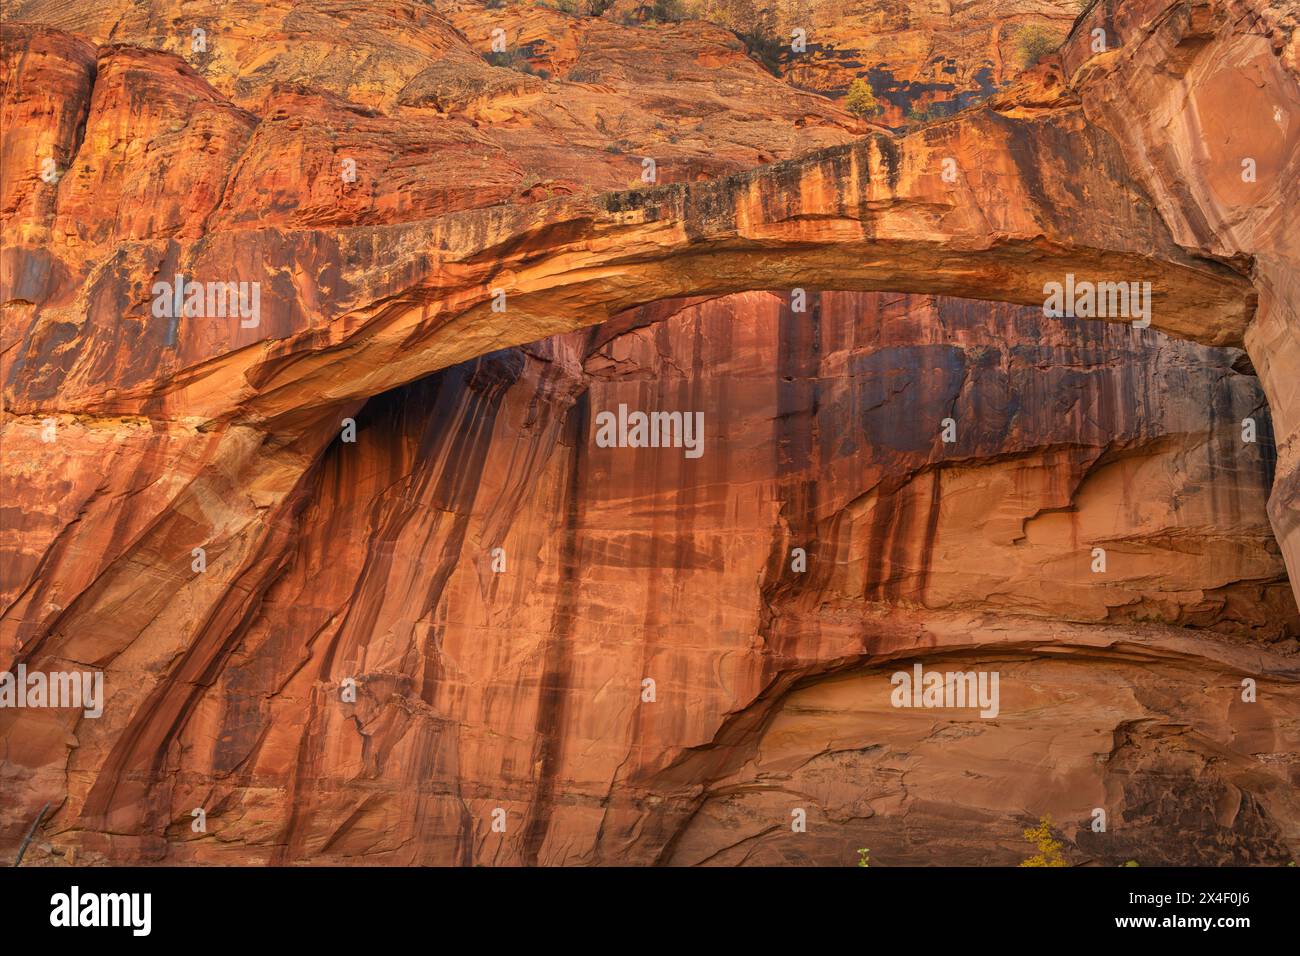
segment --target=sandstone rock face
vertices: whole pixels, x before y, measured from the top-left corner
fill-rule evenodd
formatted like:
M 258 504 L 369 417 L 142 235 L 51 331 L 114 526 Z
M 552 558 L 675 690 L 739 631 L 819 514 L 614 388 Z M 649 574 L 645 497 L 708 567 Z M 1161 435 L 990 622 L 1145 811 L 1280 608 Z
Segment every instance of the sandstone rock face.
M 1294 185 L 1300 175 L 1300 42 L 1297 11 L 1293 3 L 1177 3 L 1094 4 L 1061 54 L 1091 118 L 1112 132 L 1127 154 L 1134 174 L 1148 189 L 1179 245 L 1249 262 L 1259 302 L 1244 339 L 1268 395 L 1277 431 L 1277 479 L 1268 510 L 1294 582 L 1300 577 L 1300 232 L 1295 226 L 1300 200 Z M 1110 48 L 1094 53 L 1095 30 L 1110 37 Z
M 965 3 L 937 0 L 906 2 L 855 3 L 844 0 L 803 0 L 752 4 L 759 16 L 748 15 L 747 4 L 722 2 L 685 6 L 749 34 L 755 22 L 762 23 L 769 35 L 755 46 L 769 50 L 773 66 L 789 83 L 839 99 L 857 78 L 869 83 L 880 110 L 875 119 L 893 126 L 910 125 L 951 115 L 993 95 L 1065 39 L 1082 4 L 1029 0 Z M 791 42 L 796 30 L 803 29 L 807 49 L 796 53 Z
M 1273 861 L 1296 836 L 1287 758 L 1263 763 L 1254 754 L 1285 754 L 1296 703 L 1285 695 L 1262 726 L 1221 711 L 1246 672 L 1289 684 L 1297 616 L 1264 515 L 1268 458 L 1240 455 L 1235 422 L 1263 405 L 1256 379 L 1232 370 L 1233 354 L 1110 326 L 1050 323 L 1032 310 L 945 299 L 826 293 L 802 316 L 771 293 L 753 293 L 630 314 L 609 326 L 495 354 L 371 400 L 357 415 L 357 441 L 330 444 L 239 579 L 262 593 L 224 592 L 209 623 L 190 619 L 207 575 L 173 575 L 188 598 L 165 597 L 166 622 L 139 618 L 143 632 L 109 669 L 113 713 L 79 725 L 64 811 L 80 830 L 55 842 L 84 860 L 228 862 L 546 863 L 848 862 L 857 839 L 894 862 L 1015 862 L 1023 813 L 1086 821 L 1095 805 L 1142 827 L 1142 837 L 1103 845 L 1080 823 L 1080 859 L 1212 863 Z M 1003 712 L 993 724 L 890 708 L 888 676 L 902 659 L 944 668 L 974 658 L 1003 675 Z M 705 450 L 601 448 L 592 442 L 596 415 L 618 407 L 702 410 Z M 795 807 L 809 808 L 819 837 L 803 844 L 783 823 Z M 949 447 L 935 439 L 939 420 L 951 411 L 974 424 Z M 104 598 L 101 629 L 120 634 L 133 614 Z M 190 834 L 190 808 L 205 807 L 219 840 Z M 1225 841 L 1174 839 L 1193 820 Z M 1196 781 L 1191 794 L 1169 796 L 1165 781 L 1176 774 Z M 1092 546 L 1108 549 L 1107 574 L 1089 571 Z M 347 678 L 360 687 L 355 704 L 338 700 Z M 182 649 L 172 636 L 193 627 L 201 639 Z M 793 548 L 807 550 L 807 572 L 792 572 Z M 508 813 L 505 834 L 490 830 L 496 807 Z M 493 548 L 504 548 L 505 573 L 493 573 Z M 64 654 L 83 660 L 85 635 Z M 1215 817 L 1222 802 L 1249 808 Z
M 1078 863 L 1281 863 L 1300 847 L 1300 677 L 1296 581 L 1294 334 L 1296 66 L 1291 14 L 1264 2 L 1093 5 L 1060 52 L 1026 74 L 1006 67 L 988 101 L 901 137 L 870 126 L 818 94 L 873 66 L 818 50 L 777 77 L 716 23 L 628 24 L 530 5 L 270 3 L 233 23 L 216 4 L 27 2 L 0 26 L 4 136 L 0 463 L 0 660 L 35 670 L 102 669 L 109 699 L 99 720 L 69 709 L 0 709 L 0 848 L 16 847 L 44 803 L 52 804 L 29 862 L 501 864 L 846 864 L 866 845 L 877 863 L 1013 863 L 1027 855 L 1020 828 L 1050 812 Z M 945 33 L 930 9 L 862 8 L 844 22 L 913 23 L 959 71 L 952 91 L 980 88 L 973 25 L 1070 19 L 1061 9 L 990 3 L 955 12 Z M 1042 316 L 1043 284 L 1066 274 L 1151 282 L 1151 329 Z M 892 675 L 915 666 L 999 674 L 998 713 L 894 707 Z M 599 429 L 618 408 L 700 417 L 699 447 L 607 447 Z M 257 315 L 159 309 L 158 282 L 258 283 Z M 890 75 L 926 76 L 909 42 Z M 1241 180 L 1240 114 L 1259 175 Z M 653 159 L 657 185 L 628 189 Z M 490 56 L 496 24 L 514 53 Z M 1118 45 L 1092 50 L 1095 24 Z

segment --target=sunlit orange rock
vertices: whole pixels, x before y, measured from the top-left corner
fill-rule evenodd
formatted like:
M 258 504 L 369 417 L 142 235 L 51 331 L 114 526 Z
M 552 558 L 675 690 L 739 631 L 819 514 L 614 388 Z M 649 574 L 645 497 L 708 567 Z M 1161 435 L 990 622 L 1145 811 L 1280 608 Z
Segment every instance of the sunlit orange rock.
M 0 39 L 4 136 L 0 461 L 0 661 L 103 670 L 108 697 L 101 719 L 50 709 L 0 710 L 0 847 L 7 854 L 50 803 L 28 863 L 846 864 L 866 845 L 877 863 L 1016 863 L 1024 823 L 1051 812 L 1076 863 L 1285 863 L 1300 845 L 1297 648 L 1294 395 L 1296 50 L 1290 12 L 1266 1 L 1094 4 L 1063 49 L 960 114 L 897 136 L 772 73 L 717 24 L 629 24 L 519 6 L 271 2 L 230 19 L 224 5 L 24 2 L 7 9 Z M 1044 318 L 1044 284 L 1066 276 L 1151 283 L 1151 328 Z M 1000 674 L 998 714 L 893 707 L 891 675 L 915 666 Z M 623 407 L 703 416 L 702 453 L 598 444 L 597 416 Z M 168 311 L 177 278 L 203 287 L 257 283 L 257 314 Z M 1005 56 L 1007 37 L 956 33 L 941 43 L 971 89 L 973 48 Z M 501 23 L 514 53 L 491 63 L 490 28 Z M 927 77 L 906 44 L 894 73 Z M 1098 806 L 1111 817 L 1106 835 L 1088 827 Z M 855 69 L 838 60 L 827 91 Z M 1117 44 L 1094 52 L 1095 27 Z

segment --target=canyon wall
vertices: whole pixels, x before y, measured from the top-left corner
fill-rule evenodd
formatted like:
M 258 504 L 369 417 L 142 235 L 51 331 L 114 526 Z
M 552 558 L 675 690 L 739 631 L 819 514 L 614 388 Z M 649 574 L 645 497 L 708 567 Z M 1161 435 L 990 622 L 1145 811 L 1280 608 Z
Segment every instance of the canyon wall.
M 1061 52 L 1063 65 L 1081 94 L 1089 119 L 1110 131 L 1126 153 L 1133 175 L 1147 189 L 1178 244 L 1247 263 L 1259 302 L 1243 338 L 1269 398 L 1277 435 L 1278 469 L 1269 511 L 1294 583 L 1300 579 L 1300 231 L 1295 225 L 1300 206 L 1300 74 L 1300 10 L 1294 2 L 1117 3 L 1108 0 L 1092 5 Z
M 878 862 L 1016 863 L 1022 823 L 1050 812 L 1076 843 L 1079 861 L 1169 863 L 1278 862 L 1297 838 L 1289 754 L 1300 707 L 1291 652 L 1300 623 L 1263 510 L 1272 466 L 1266 445 L 1242 445 L 1238 421 L 1264 409 L 1257 379 L 1232 368 L 1241 355 L 1098 323 L 1046 321 L 1034 310 L 948 299 L 825 293 L 800 315 L 770 292 L 662 305 L 596 329 L 494 354 L 371 399 L 356 415 L 356 440 L 331 442 L 242 580 L 238 611 L 200 622 L 192 645 L 179 638 L 208 575 L 176 575 L 185 595 L 106 669 L 114 706 L 100 721 L 80 721 L 61 814 L 78 825 L 51 842 L 79 861 L 466 864 L 850 862 L 857 845 L 872 846 Z M 998 717 L 892 709 L 889 674 L 918 660 L 928 668 L 994 667 L 1002 676 Z M 594 416 L 619 406 L 704 413 L 703 450 L 595 446 Z M 1238 698 L 1247 674 L 1269 688 L 1258 714 Z M 1109 840 L 1087 829 L 1096 805 L 1112 815 Z M 811 814 L 809 835 L 789 831 L 793 808 Z M 936 440 L 949 413 L 960 423 L 956 443 Z M 194 807 L 206 808 L 208 833 L 190 832 Z M 1092 547 L 1106 548 L 1107 572 L 1092 572 Z
M 1013 864 L 1028 854 L 1020 828 L 1051 813 L 1075 863 L 1286 863 L 1300 842 L 1300 667 L 1295 578 L 1294 254 L 1295 68 L 1289 21 L 1268 4 L 1094 4 L 1059 54 L 953 118 L 898 137 L 775 75 L 716 23 L 628 25 L 529 5 L 264 4 L 232 24 L 212 5 L 24 2 L 1 25 L 4 123 L 0 464 L 0 659 L 35 669 L 102 669 L 109 701 L 99 720 L 66 710 L 0 710 L 0 848 L 14 847 L 48 803 L 30 863 L 849 864 L 862 845 L 882 864 Z M 1152 328 L 1042 316 L 1042 284 L 1067 272 L 1152 281 Z M 893 707 L 890 675 L 919 661 L 927 669 L 997 671 L 999 713 Z M 703 415 L 702 453 L 598 444 L 598 416 L 619 408 Z M 189 279 L 261 283 L 261 316 L 157 314 L 156 282 Z M 1247 122 L 1260 175 L 1238 196 L 1241 161 L 1223 116 L 1244 112 L 1221 74 L 1269 91 L 1286 121 Z M 490 25 L 504 22 L 524 52 L 510 67 L 485 59 Z M 1100 54 L 1089 47 L 1095 22 L 1123 44 Z M 649 157 L 661 185 L 635 184 Z

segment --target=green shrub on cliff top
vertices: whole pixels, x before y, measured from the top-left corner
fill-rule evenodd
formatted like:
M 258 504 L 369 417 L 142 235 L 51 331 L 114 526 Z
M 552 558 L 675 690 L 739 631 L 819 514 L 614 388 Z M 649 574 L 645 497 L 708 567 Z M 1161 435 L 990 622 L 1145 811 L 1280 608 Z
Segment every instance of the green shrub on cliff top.
M 1020 28 L 1015 35 L 1016 47 L 1020 55 L 1023 68 L 1028 69 L 1037 64 L 1042 57 L 1056 50 L 1062 42 L 1062 38 L 1041 24 L 1030 24 Z

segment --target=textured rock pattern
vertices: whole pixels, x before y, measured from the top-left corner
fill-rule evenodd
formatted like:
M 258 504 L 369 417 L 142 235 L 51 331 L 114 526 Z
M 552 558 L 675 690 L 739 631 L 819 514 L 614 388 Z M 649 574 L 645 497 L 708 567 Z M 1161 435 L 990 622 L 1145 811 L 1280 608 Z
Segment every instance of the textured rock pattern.
M 1110 130 L 1127 153 L 1134 176 L 1146 186 L 1179 245 L 1249 262 L 1259 304 L 1243 339 L 1268 395 L 1277 434 L 1277 478 L 1268 510 L 1294 582 L 1300 581 L 1300 328 L 1300 193 L 1294 188 L 1300 174 L 1300 13 L 1294 3 L 1200 2 L 1168 5 L 1148 2 L 1097 4 L 1084 16 L 1061 56 L 1094 121 Z M 1120 47 L 1095 55 L 1088 40 L 1095 29 L 1104 29 Z M 1252 177 L 1248 182 L 1243 165 L 1250 160 Z
M 175 575 L 163 622 L 138 618 L 144 632 L 108 669 L 117 702 L 101 721 L 81 721 L 68 772 L 67 835 L 54 841 L 84 860 L 454 863 L 844 862 L 858 836 L 901 862 L 1014 860 L 1022 815 L 1084 820 L 1097 802 L 1144 826 L 1138 843 L 1078 843 L 1080 858 L 1188 862 L 1271 861 L 1295 838 L 1287 762 L 1260 765 L 1255 753 L 1286 753 L 1300 702 L 1284 692 L 1263 724 L 1220 710 L 1242 673 L 1292 684 L 1297 616 L 1263 512 L 1269 460 L 1239 455 L 1234 423 L 1263 404 L 1256 380 L 1231 369 L 1233 354 L 1103 325 L 1047 323 L 1031 310 L 941 299 L 826 293 L 802 316 L 768 293 L 694 302 L 485 358 L 373 399 L 357 414 L 358 442 L 330 444 L 230 591 L 213 596 L 207 575 Z M 988 726 L 889 709 L 886 662 L 918 658 L 933 666 L 969 658 L 997 664 L 1007 687 L 1001 717 Z M 708 453 L 693 461 L 675 449 L 599 449 L 590 442 L 594 414 L 618 406 L 703 409 Z M 1247 801 L 1249 810 L 1216 818 L 1227 843 L 1174 840 L 1181 814 L 1205 814 L 1200 802 Z M 979 427 L 947 449 L 926 425 L 953 409 L 978 410 Z M 1197 797 L 1159 814 L 1147 806 L 1170 774 L 1198 780 Z M 774 823 L 805 803 L 815 808 L 817 840 L 792 843 Z M 105 595 L 87 617 L 119 635 L 129 615 Z M 219 840 L 189 833 L 190 807 L 206 806 Z M 1103 585 L 1088 569 L 1089 548 L 1100 543 L 1111 557 Z M 357 704 L 340 704 L 337 687 L 350 676 L 361 686 Z M 790 548 L 808 546 L 809 572 L 790 572 Z M 1197 729 L 1168 752 L 1160 741 L 1184 723 Z M 488 829 L 496 806 L 513 822 L 504 836 Z M 656 679 L 658 700 L 640 703 L 643 677 Z M 501 546 L 508 573 L 491 573 L 489 552 Z M 1050 753 L 1055 771 L 1047 794 L 1039 774 Z M 949 791 L 966 774 L 988 782 Z
M 1019 827 L 1047 811 L 1060 821 L 1075 862 L 1284 863 L 1300 845 L 1298 616 L 1283 559 L 1296 579 L 1294 333 L 1295 16 L 1269 2 L 1094 4 L 1059 54 L 955 118 L 896 138 L 771 75 L 723 28 L 697 23 L 642 28 L 531 7 L 269 3 L 230 23 L 215 4 L 27 2 L 7 9 L 0 39 L 4 126 L 0 464 L 0 659 L 34 668 L 103 668 L 110 701 L 98 721 L 64 710 L 0 710 L 0 847 L 15 846 L 44 802 L 54 806 L 29 859 L 38 862 L 837 863 L 868 844 L 879 863 L 1011 863 L 1025 855 Z M 1153 282 L 1153 325 L 1197 344 L 1113 324 L 1045 320 L 1033 306 L 1065 271 Z M 891 708 L 889 674 L 918 660 L 935 669 L 996 668 L 1004 681 L 1000 716 Z M 596 415 L 617 406 L 703 412 L 706 454 L 597 446 Z M 261 321 L 153 314 L 153 283 L 180 273 L 191 279 L 261 283 Z M 486 62 L 486 28 L 501 17 L 532 72 Z M 1248 130 L 1259 178 L 1242 191 L 1239 130 Z M 651 156 L 665 185 L 627 190 Z M 1039 14 L 988 4 L 970 23 Z M 1087 43 L 1098 23 L 1119 45 L 1099 55 Z M 1097 805 L 1112 814 L 1107 835 L 1086 826 Z M 791 833 L 791 808 L 807 810 L 808 833 Z M 1260 682 L 1259 702 L 1241 701 L 1242 678 Z M 191 831 L 191 808 L 207 809 L 208 832 Z M 1089 570 L 1093 547 L 1108 553 L 1105 575 Z M 974 63 L 952 36 L 942 56 Z

